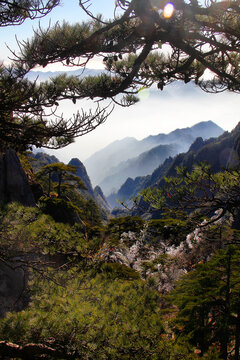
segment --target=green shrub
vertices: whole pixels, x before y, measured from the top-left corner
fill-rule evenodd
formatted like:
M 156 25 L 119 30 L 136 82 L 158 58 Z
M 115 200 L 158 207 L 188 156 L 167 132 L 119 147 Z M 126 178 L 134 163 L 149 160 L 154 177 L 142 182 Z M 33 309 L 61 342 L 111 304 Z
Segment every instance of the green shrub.
M 101 269 L 109 278 L 116 279 L 124 279 L 129 280 L 140 279 L 140 277 L 139 273 L 135 270 L 126 266 L 126 265 L 121 264 L 117 263 L 104 263 L 103 265 L 102 263 Z
M 129 281 L 117 279 L 110 279 L 104 274 L 99 274 L 92 279 L 87 272 L 78 275 L 74 274 L 74 279 L 70 281 L 63 288 L 45 281 L 37 282 L 31 306 L 24 311 L 8 314 L 5 319 L 0 319 L 0 335 L 1 339 L 20 344 L 33 343 L 49 344 L 58 349 L 64 349 L 69 355 L 75 355 L 75 359 L 101 360 L 110 359 L 114 360 L 133 359 L 149 359 L 154 360 L 161 359 L 161 336 L 164 331 L 159 311 L 159 297 L 157 293 L 147 288 L 142 280 Z

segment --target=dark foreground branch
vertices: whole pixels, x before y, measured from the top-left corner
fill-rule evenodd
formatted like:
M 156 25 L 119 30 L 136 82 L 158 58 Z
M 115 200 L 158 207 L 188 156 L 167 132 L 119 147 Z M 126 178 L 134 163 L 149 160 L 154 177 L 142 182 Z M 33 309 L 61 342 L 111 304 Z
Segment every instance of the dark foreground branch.
M 24 345 L 20 345 L 12 343 L 5 341 L 0 341 L 0 348 L 1 358 L 8 357 L 15 358 L 28 359 L 49 358 L 50 355 L 50 357 L 59 359 L 60 358 L 64 359 L 65 358 L 69 358 L 69 359 L 73 358 L 70 354 L 65 354 L 61 351 L 55 349 L 49 346 L 42 344 L 37 344 L 31 343 Z

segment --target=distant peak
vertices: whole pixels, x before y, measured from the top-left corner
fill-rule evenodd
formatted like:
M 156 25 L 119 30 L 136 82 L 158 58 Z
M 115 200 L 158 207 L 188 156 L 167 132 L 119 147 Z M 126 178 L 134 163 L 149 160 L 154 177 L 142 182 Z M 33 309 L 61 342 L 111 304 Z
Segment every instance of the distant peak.
M 193 151 L 195 152 L 199 150 L 204 146 L 204 142 L 202 138 L 203 137 L 197 137 L 196 139 L 191 146 L 190 145 L 189 151 Z
M 72 158 L 69 163 L 69 164 L 77 166 L 80 165 L 82 165 L 82 162 L 77 158 Z

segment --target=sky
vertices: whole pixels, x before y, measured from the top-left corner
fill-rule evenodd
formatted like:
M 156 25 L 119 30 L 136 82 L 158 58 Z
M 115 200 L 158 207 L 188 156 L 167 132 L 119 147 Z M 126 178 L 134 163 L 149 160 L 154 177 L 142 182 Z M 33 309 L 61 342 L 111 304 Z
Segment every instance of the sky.
M 141 97 L 141 101 L 135 105 L 129 108 L 116 107 L 105 123 L 101 125 L 91 133 L 77 139 L 74 143 L 63 149 L 49 152 L 58 157 L 60 161 L 67 162 L 73 157 L 77 157 L 82 161 L 86 160 L 92 154 L 112 142 L 129 136 L 134 137 L 140 140 L 149 135 L 154 135 L 160 133 L 168 133 L 177 128 L 182 128 L 191 126 L 198 122 L 212 120 L 224 129 L 229 131 L 233 129 L 240 120 L 239 109 L 239 95 L 231 93 L 211 94 L 205 93 L 195 86 L 191 84 L 176 84 L 165 87 L 162 92 L 155 89 L 145 90 L 140 93 Z M 17 51 L 16 35 L 19 41 L 29 38 L 33 35 L 33 28 L 37 29 L 39 21 L 32 21 L 28 20 L 20 26 L 12 26 L 4 28 L 0 28 L 0 60 L 6 63 L 10 61 L 8 57 L 12 55 L 5 45 L 5 41 L 11 49 Z M 80 8 L 78 4 L 78 0 L 64 0 L 62 5 L 56 8 L 47 16 L 40 21 L 42 28 L 48 27 L 51 18 L 51 25 L 57 21 L 62 22 L 63 20 L 74 23 L 88 19 L 86 15 Z M 103 13 L 106 18 L 112 18 L 115 0 L 93 0 L 89 9 L 95 14 Z M 82 107 L 86 110 L 92 108 L 92 103 L 82 100 L 75 105 L 71 102 L 64 101 L 60 106 L 59 112 L 69 117 Z M 97 61 L 91 62 L 91 68 L 101 68 L 102 64 Z M 54 65 L 46 69 L 51 71 L 60 70 L 59 66 Z
M 5 62 L 9 62 L 8 57 L 12 58 L 11 52 L 7 49 L 6 43 L 10 49 L 17 51 L 18 47 L 17 45 L 16 38 L 17 36 L 18 41 L 26 40 L 27 38 L 31 38 L 34 33 L 33 29 L 37 29 L 40 22 L 42 28 L 47 28 L 50 24 L 54 24 L 58 22 L 66 21 L 72 24 L 88 20 L 87 14 L 79 7 L 79 0 L 61 0 L 60 5 L 56 7 L 46 16 L 40 19 L 32 20 L 28 19 L 21 25 L 4 27 L 0 28 L 0 61 L 4 60 Z M 112 18 L 113 14 L 115 1 L 113 0 L 87 0 L 89 5 L 89 10 L 95 15 L 100 13 L 104 14 L 105 19 Z M 56 70 L 56 66 L 51 69 Z

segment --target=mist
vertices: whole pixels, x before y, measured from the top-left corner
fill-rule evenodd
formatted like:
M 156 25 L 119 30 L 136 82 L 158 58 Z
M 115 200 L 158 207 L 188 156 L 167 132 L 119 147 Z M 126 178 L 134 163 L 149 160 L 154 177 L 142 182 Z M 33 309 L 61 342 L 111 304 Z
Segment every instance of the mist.
M 60 161 L 67 162 L 73 157 L 77 157 L 82 161 L 84 161 L 97 151 L 105 147 L 113 141 L 122 139 L 126 137 L 133 137 L 140 140 L 150 135 L 155 135 L 161 133 L 168 133 L 178 128 L 190 127 L 199 122 L 211 120 L 224 129 L 230 131 L 236 126 L 240 119 L 239 114 L 239 99 L 236 94 L 227 92 L 216 94 L 210 94 L 204 92 L 192 83 L 186 84 L 177 82 L 165 87 L 162 92 L 154 88 L 140 92 L 140 102 L 128 108 L 123 108 L 116 105 L 114 110 L 105 123 L 101 125 L 92 132 L 76 139 L 74 143 L 62 149 L 54 151 L 47 151 L 60 159 Z M 63 113 L 66 117 L 70 117 L 79 109 L 84 108 L 85 111 L 96 105 L 91 101 L 84 100 L 78 101 L 75 106 L 71 101 L 63 101 L 59 107 L 59 113 Z

